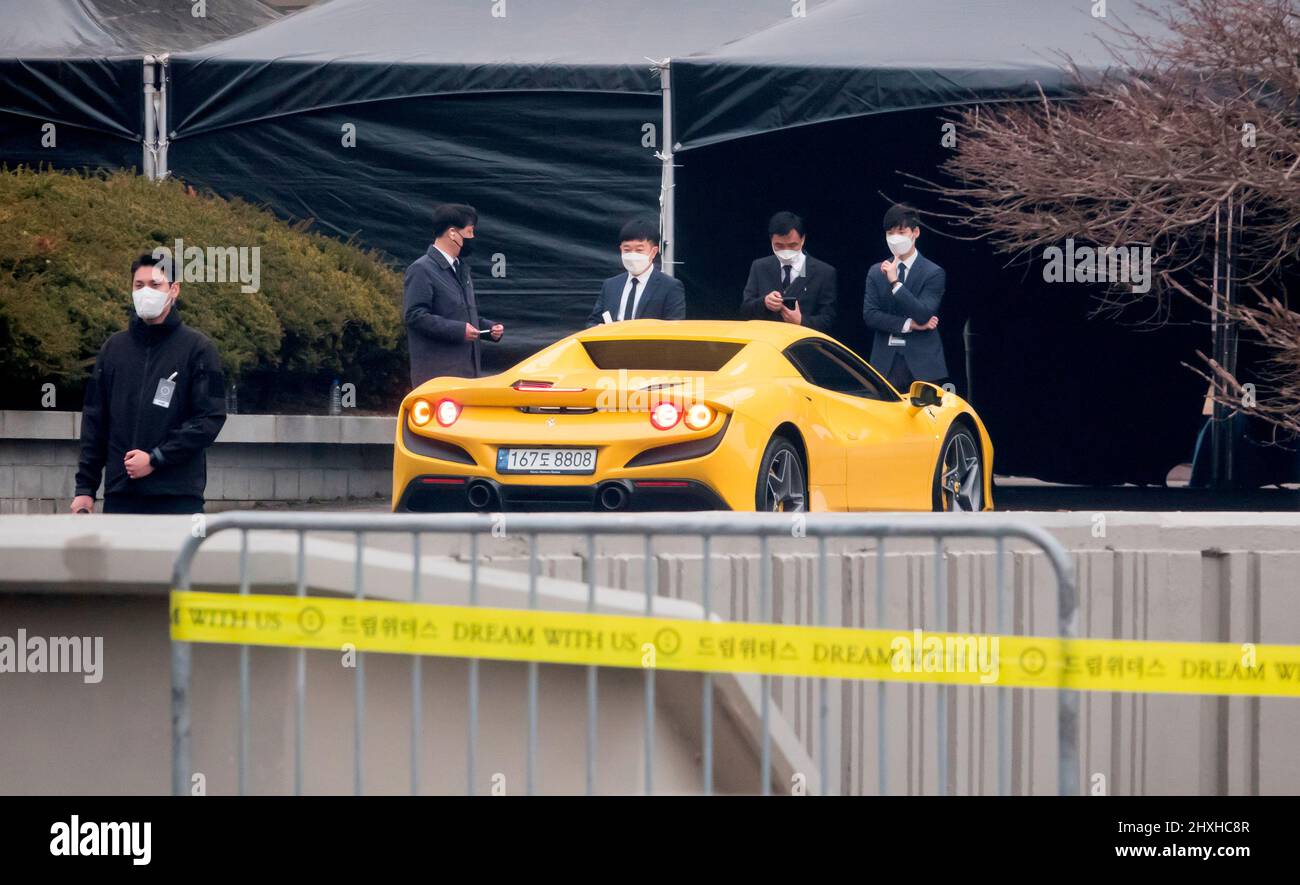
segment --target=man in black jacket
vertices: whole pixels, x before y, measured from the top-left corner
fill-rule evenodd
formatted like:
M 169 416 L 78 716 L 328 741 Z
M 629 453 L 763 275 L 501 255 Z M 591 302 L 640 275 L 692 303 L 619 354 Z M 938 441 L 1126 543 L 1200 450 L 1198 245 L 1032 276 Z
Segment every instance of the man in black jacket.
M 404 280 L 404 317 L 407 333 L 412 388 L 438 376 L 477 377 L 481 374 L 480 342 L 484 337 L 500 341 L 505 327 L 479 316 L 470 267 L 466 261 L 473 249 L 478 218 L 476 210 L 470 205 L 449 203 L 436 205 L 433 216 L 433 241 L 426 253 L 407 268 Z
M 203 511 L 206 480 L 205 449 L 213 443 L 225 422 L 224 381 L 216 348 L 204 334 L 183 324 L 175 305 L 180 285 L 169 279 L 162 260 L 145 253 L 132 264 L 132 295 L 136 312 L 127 330 L 112 335 L 101 349 L 87 388 L 82 412 L 81 451 L 71 512 L 90 513 L 104 471 L 104 513 L 190 514 Z
M 763 319 L 782 321 L 815 329 L 833 335 L 837 298 L 837 274 L 834 267 L 804 253 L 805 229 L 803 220 L 793 213 L 782 211 L 773 215 L 769 222 L 768 231 L 773 254 L 756 260 L 752 263 L 743 295 L 741 315 L 748 319 Z

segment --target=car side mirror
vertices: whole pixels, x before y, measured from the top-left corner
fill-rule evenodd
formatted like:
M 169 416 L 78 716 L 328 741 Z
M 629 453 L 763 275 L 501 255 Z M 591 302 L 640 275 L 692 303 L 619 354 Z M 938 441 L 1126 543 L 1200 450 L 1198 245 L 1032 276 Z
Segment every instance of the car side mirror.
M 943 402 L 944 391 L 935 385 L 921 381 L 914 381 L 911 385 L 909 391 L 909 399 L 913 407 L 921 408 L 929 406 L 941 406 Z

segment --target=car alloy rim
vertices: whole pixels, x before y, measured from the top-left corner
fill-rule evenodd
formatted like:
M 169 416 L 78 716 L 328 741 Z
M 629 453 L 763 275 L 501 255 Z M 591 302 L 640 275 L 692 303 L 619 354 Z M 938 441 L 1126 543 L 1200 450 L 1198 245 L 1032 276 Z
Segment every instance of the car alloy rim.
M 781 449 L 772 457 L 766 477 L 766 509 L 775 512 L 804 511 L 805 493 L 801 471 L 796 456 L 789 449 Z
M 959 433 L 949 441 L 944 454 L 941 484 L 946 510 L 967 511 L 979 511 L 982 498 L 982 488 L 979 457 L 972 440 L 964 433 Z

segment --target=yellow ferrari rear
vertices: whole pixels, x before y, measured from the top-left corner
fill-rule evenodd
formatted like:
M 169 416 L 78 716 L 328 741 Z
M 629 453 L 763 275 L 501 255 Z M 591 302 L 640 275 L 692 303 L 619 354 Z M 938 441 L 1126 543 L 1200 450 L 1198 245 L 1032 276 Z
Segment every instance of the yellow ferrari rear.
M 855 406 L 811 385 L 786 355 L 788 345 L 820 334 L 773 322 L 670 322 L 643 320 L 596 327 L 567 337 L 500 375 L 477 379 L 435 378 L 410 393 L 401 404 L 395 447 L 392 508 L 405 511 L 578 509 L 617 510 L 770 509 L 785 510 L 929 509 L 943 431 L 957 414 L 968 414 L 984 443 L 983 463 L 992 464 L 986 435 L 969 407 L 953 396 L 923 419 L 889 388 L 890 402 Z M 880 463 L 870 478 L 850 463 L 851 455 L 866 458 L 868 440 Z M 854 492 L 853 483 L 863 484 L 871 494 Z

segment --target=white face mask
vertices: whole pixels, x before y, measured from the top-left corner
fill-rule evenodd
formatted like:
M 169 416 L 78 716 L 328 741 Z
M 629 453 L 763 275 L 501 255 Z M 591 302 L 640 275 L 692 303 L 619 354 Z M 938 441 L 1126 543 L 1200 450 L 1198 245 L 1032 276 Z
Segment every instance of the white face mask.
M 647 270 L 651 264 L 651 260 L 650 256 L 637 252 L 622 252 L 621 255 L 623 265 L 628 272 L 634 276 L 638 276 Z
M 783 264 L 792 264 L 801 252 L 801 250 L 774 250 L 774 253 Z
M 150 287 L 133 290 L 132 295 L 136 313 L 143 320 L 155 319 L 162 314 L 168 303 L 169 296 L 167 292 Z
M 909 236 L 900 234 L 891 234 L 886 237 L 887 246 L 895 257 L 901 257 L 907 254 L 912 250 L 914 243 L 913 239 Z

